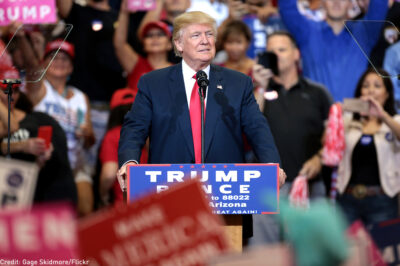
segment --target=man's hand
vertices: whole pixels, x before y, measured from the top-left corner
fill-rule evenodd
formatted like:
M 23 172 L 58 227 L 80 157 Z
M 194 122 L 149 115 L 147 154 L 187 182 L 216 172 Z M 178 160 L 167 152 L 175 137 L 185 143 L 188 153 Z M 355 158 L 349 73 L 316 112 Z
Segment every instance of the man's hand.
M 36 161 L 39 166 L 39 167 L 43 167 L 47 161 L 51 158 L 52 152 L 54 151 L 54 147 L 53 144 L 50 143 L 50 147 L 43 152 L 42 154 L 38 155 Z
M 83 139 L 84 147 L 85 149 L 89 149 L 95 142 L 95 137 L 92 126 L 87 125 L 89 124 L 84 123 L 80 126 L 79 130 L 76 131 L 76 134 L 77 138 L 81 138 Z
M 128 164 L 124 165 L 118 170 L 117 175 L 117 179 L 120 185 L 122 191 L 126 191 L 127 186 L 126 181 L 126 171 L 127 165 Z
M 246 4 L 241 1 L 233 0 L 229 0 L 228 2 L 229 14 L 229 18 L 239 20 L 241 20 L 243 15 L 247 14 L 248 12 L 248 8 Z
M 23 23 L 19 21 L 13 21 L 7 26 L 9 34 L 14 34 L 18 37 L 25 37 L 25 32 L 23 27 Z
M 127 167 L 131 165 L 136 165 L 136 163 L 134 162 L 130 162 L 125 164 L 118 170 L 117 175 L 117 179 L 120 185 L 122 191 L 126 191 L 127 187 L 126 179 L 126 175 Z
M 299 175 L 302 175 L 307 177 L 307 179 L 311 179 L 315 177 L 321 170 L 322 167 L 321 160 L 320 156 L 316 155 L 315 155 L 312 157 L 304 163 L 302 168 L 299 173 Z
M 286 174 L 282 168 L 279 168 L 279 187 L 281 188 L 284 184 L 287 177 Z
M 361 115 L 367 116 L 371 116 L 376 117 L 380 119 L 384 116 L 385 112 L 385 111 L 382 105 L 378 102 L 371 96 L 362 96 L 361 99 L 368 102 L 369 106 L 369 108 L 368 113 L 361 113 Z
M 265 89 L 267 88 L 270 80 L 273 76 L 273 74 L 271 70 L 263 67 L 263 66 L 259 64 L 255 64 L 252 69 L 252 77 L 253 75 L 254 82 L 257 87 L 261 87 Z
M 23 152 L 29 154 L 31 154 L 37 156 L 43 155 L 43 154 L 46 150 L 45 140 L 40 138 L 30 138 L 26 140 L 25 140 L 23 144 Z
M 249 8 L 249 13 L 256 14 L 259 20 L 265 23 L 268 21 L 269 17 L 275 14 L 278 14 L 278 9 L 273 6 L 269 4 L 262 7 L 259 7 L 254 5 L 250 5 Z
M 32 45 L 35 52 L 38 58 L 38 60 L 42 60 L 44 56 L 46 41 L 44 35 L 40 32 L 31 32 L 30 35 L 29 35 L 32 42 Z

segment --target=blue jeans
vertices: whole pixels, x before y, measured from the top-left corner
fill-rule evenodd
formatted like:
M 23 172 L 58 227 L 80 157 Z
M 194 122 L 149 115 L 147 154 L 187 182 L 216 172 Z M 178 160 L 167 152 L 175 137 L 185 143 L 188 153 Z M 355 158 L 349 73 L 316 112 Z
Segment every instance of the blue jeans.
M 371 196 L 367 196 L 362 199 L 356 199 L 353 195 L 349 194 L 343 194 L 338 196 L 337 201 L 339 205 L 343 211 L 350 225 L 356 220 L 360 220 L 365 224 L 363 225 L 368 225 L 396 218 L 398 217 L 398 202 L 396 196 L 392 198 L 384 194 L 377 195 Z

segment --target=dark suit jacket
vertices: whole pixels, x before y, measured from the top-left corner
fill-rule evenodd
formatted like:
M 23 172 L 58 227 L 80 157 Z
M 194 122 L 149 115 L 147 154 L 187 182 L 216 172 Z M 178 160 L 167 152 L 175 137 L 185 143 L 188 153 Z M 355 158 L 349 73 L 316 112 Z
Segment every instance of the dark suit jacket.
M 119 144 L 118 154 L 120 166 L 130 160 L 139 161 L 141 150 L 148 136 L 150 137 L 149 163 L 157 164 L 166 163 L 194 163 L 195 159 L 189 112 L 182 71 L 182 65 L 178 64 L 170 67 L 150 72 L 141 78 L 138 85 L 139 90 L 131 111 L 126 115 L 122 129 Z M 266 119 L 260 111 L 252 93 L 253 87 L 251 79 L 247 76 L 241 73 L 211 64 L 207 94 L 205 129 L 205 163 L 244 163 L 243 132 L 246 135 L 259 161 L 265 163 L 280 163 L 279 155 Z
M 131 111 L 126 115 L 120 137 L 118 153 L 119 166 L 130 160 L 139 161 L 141 151 L 148 135 L 150 139 L 149 163 L 157 164 L 172 163 L 194 163 L 195 159 L 189 111 L 182 72 L 182 65 L 178 64 L 173 66 L 151 72 L 142 76 L 138 84 L 139 90 Z M 280 163 L 280 158 L 266 119 L 260 111 L 253 95 L 253 87 L 251 79 L 247 76 L 241 73 L 211 64 L 206 108 L 205 131 L 205 163 L 245 163 L 243 141 L 243 131 L 247 137 L 259 161 L 265 163 Z M 243 238 L 252 237 L 252 215 L 243 215 Z

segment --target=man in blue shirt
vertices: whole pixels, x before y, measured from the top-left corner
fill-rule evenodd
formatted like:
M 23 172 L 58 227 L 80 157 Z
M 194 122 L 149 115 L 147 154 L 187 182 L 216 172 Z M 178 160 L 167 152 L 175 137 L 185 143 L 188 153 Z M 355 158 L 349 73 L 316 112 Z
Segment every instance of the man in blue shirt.
M 297 5 L 297 0 L 279 0 L 279 9 L 283 20 L 286 26 L 293 35 L 301 51 L 303 62 L 303 73 L 306 77 L 323 84 L 327 87 L 336 101 L 340 101 L 344 98 L 353 97 L 353 93 L 359 78 L 367 66 L 368 61 L 361 50 L 353 39 L 351 35 L 345 28 L 344 23 L 347 18 L 348 11 L 351 7 L 351 0 L 322 0 L 323 7 L 326 11 L 326 17 L 325 21 L 318 22 L 310 20 L 300 14 Z M 380 31 L 380 27 L 370 27 L 370 23 L 360 22 L 352 22 L 348 24 L 351 31 L 358 39 L 361 35 L 366 40 L 361 40 L 363 49 L 366 55 L 370 53 L 378 38 Z M 368 10 L 363 20 L 384 20 L 388 7 L 388 2 L 385 0 L 371 0 Z M 367 29 L 364 34 L 361 31 Z
M 400 42 L 397 42 L 388 48 L 385 54 L 384 61 L 384 69 L 392 76 L 392 80 L 394 87 L 395 99 L 395 103 L 397 111 L 400 112 L 400 79 L 397 78 L 398 75 L 400 75 Z

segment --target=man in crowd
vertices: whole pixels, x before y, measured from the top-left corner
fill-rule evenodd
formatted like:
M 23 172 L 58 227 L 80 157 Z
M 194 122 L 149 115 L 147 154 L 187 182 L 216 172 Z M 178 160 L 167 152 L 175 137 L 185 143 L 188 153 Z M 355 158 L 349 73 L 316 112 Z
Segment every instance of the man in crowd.
M 202 69 L 210 78 L 205 101 L 206 105 L 204 163 L 244 163 L 244 154 L 242 133 L 244 132 L 252 146 L 260 162 L 267 163 L 279 163 L 280 159 L 266 119 L 259 110 L 253 95 L 253 85 L 251 79 L 246 75 L 210 64 L 215 55 L 216 22 L 210 16 L 202 12 L 195 11 L 185 13 L 175 19 L 174 24 L 173 39 L 175 52 L 183 58 L 182 63 L 166 68 L 154 71 L 142 76 L 139 82 L 139 90 L 131 111 L 127 114 L 121 131 L 118 154 L 120 169 L 118 175 L 120 183 L 125 186 L 124 178 L 127 162 L 139 162 L 141 150 L 147 138 L 150 137 L 149 163 L 201 163 L 200 106 L 200 98 L 197 92 L 195 74 Z M 284 184 L 285 174 L 281 169 L 280 174 L 280 183 Z
M 353 96 L 357 81 L 367 66 L 367 59 L 354 40 L 351 35 L 345 28 L 345 23 L 348 15 L 348 11 L 351 7 L 351 0 L 322 0 L 323 7 L 326 11 L 326 21 L 316 22 L 308 19 L 299 12 L 297 5 L 297 0 L 279 0 L 279 9 L 283 20 L 286 26 L 293 35 L 300 49 L 302 56 L 303 68 L 303 72 L 305 76 L 326 86 L 329 90 L 336 101 L 340 101 L 344 98 Z M 388 4 L 387 0 L 371 0 L 368 11 L 363 19 L 366 20 L 384 20 L 386 15 Z M 365 54 L 369 54 L 379 37 L 380 27 L 368 27 L 368 36 L 363 37 L 368 38 L 368 42 L 363 43 L 363 47 Z M 359 32 L 365 29 L 366 24 L 361 22 L 357 23 L 352 22 L 347 24 L 352 33 Z
M 278 74 L 273 75 L 271 71 L 258 64 L 253 67 L 253 77 L 257 86 L 256 97 L 262 111 L 267 118 L 276 144 L 281 157 L 282 167 L 286 171 L 288 176 L 287 181 L 280 191 L 280 196 L 287 196 L 293 181 L 299 175 L 305 176 L 308 180 L 311 197 L 325 197 L 325 188 L 320 174 L 321 168 L 321 151 L 322 145 L 321 141 L 324 130 L 324 123 L 328 116 L 331 99 L 325 88 L 299 75 L 298 70 L 298 65 L 300 58 L 300 53 L 292 36 L 286 32 L 276 32 L 268 36 L 267 50 L 276 54 L 278 59 Z M 250 240 L 252 244 L 261 244 L 267 242 L 275 242 L 279 240 L 279 228 L 273 216 L 254 216 L 254 237 Z
M 396 109 L 399 113 L 400 109 L 400 42 L 397 42 L 388 48 L 385 54 L 384 61 L 384 68 L 391 76 L 394 88 L 395 104 Z

